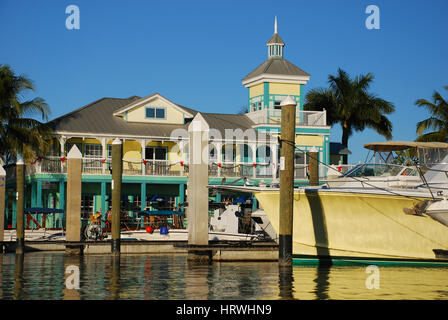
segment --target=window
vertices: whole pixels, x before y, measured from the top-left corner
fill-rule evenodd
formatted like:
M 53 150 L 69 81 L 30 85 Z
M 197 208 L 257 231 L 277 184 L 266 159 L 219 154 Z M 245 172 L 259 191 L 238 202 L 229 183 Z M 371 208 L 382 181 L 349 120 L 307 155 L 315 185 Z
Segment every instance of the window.
M 160 119 L 164 119 L 165 117 L 165 109 L 160 108 L 156 108 L 156 118 Z
M 216 161 L 217 161 L 217 151 L 214 146 L 210 145 L 209 146 L 209 160 L 213 162 Z
M 155 108 L 146 108 L 146 118 L 155 118 Z
M 274 109 L 281 110 L 281 105 L 280 107 L 281 102 L 279 101 L 275 101 L 274 104 Z
M 149 107 L 147 108 L 146 109 L 146 118 L 159 119 L 165 119 L 165 108 L 161 108 Z
M 96 144 L 85 144 L 84 147 L 84 153 L 85 157 L 94 158 L 101 158 L 102 156 L 102 145 Z
M 92 194 L 82 194 L 81 197 L 81 217 L 84 218 L 89 218 L 89 214 L 90 215 L 94 213 L 94 195 Z
M 256 111 L 256 104 L 252 104 L 252 111 Z
M 262 105 L 260 101 L 258 104 L 258 110 L 261 110 L 262 109 Z

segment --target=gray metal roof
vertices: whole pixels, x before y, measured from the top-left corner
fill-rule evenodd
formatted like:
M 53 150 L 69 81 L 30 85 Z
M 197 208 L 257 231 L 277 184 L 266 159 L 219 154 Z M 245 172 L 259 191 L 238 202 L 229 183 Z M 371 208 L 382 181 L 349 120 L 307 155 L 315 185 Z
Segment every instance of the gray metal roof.
M 135 96 L 126 99 L 114 98 L 103 98 L 67 114 L 57 118 L 48 122 L 55 132 L 73 133 L 74 134 L 95 134 L 99 135 L 103 134 L 120 136 L 155 137 L 169 137 L 174 129 L 181 128 L 188 130 L 188 119 L 186 124 L 161 124 L 130 122 L 125 121 L 123 118 L 113 115 L 113 113 L 131 103 L 141 99 Z M 225 129 L 238 129 L 246 130 L 253 127 L 254 123 L 245 114 L 229 114 L 207 113 L 201 113 L 211 128 L 219 130 L 223 138 L 225 137 Z M 177 105 L 181 108 L 183 108 L 188 112 L 194 114 L 199 113 L 196 110 Z
M 103 98 L 81 108 L 60 117 L 49 122 L 54 131 L 59 132 L 94 134 L 106 134 L 140 136 L 146 136 L 169 137 L 173 130 L 180 127 L 186 127 L 185 125 L 171 124 L 153 124 L 132 122 L 128 122 L 121 118 L 113 115 L 113 112 L 140 98 L 136 97 L 126 99 L 114 98 Z
M 274 33 L 267 43 L 267 45 L 274 44 L 279 44 L 283 45 L 285 44 L 281 38 L 278 33 Z
M 241 80 L 244 81 L 248 79 L 253 78 L 262 74 L 284 75 L 299 76 L 310 76 L 308 73 L 293 64 L 287 60 L 283 58 L 279 57 L 271 57 L 259 66 L 253 71 Z

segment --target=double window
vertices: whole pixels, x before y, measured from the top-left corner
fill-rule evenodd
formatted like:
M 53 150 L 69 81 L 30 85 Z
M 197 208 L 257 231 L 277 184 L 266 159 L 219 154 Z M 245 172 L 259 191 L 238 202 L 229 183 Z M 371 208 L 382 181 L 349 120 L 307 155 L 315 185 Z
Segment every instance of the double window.
M 165 119 L 166 117 L 166 110 L 165 108 L 153 107 L 147 107 L 146 110 L 146 118 L 153 119 Z

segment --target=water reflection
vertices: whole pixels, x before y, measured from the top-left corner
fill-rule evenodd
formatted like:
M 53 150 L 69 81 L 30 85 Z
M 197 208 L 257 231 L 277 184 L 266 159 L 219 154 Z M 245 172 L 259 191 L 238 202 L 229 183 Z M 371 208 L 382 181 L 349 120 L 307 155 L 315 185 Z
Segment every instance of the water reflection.
M 13 299 L 16 300 L 22 300 L 23 298 L 23 276 L 24 258 L 24 254 L 16 254 L 15 257 L 14 281 L 14 292 Z
M 51 300 L 70 299 L 93 300 L 114 299 L 162 299 L 181 300 L 188 299 L 215 300 L 238 299 L 242 300 L 255 299 L 304 299 L 308 300 L 319 299 L 441 299 L 448 300 L 448 279 L 445 268 L 380 267 L 381 289 L 368 289 L 365 284 L 368 276 L 365 266 L 307 266 L 279 267 L 277 263 L 260 262 L 246 263 L 229 262 L 206 264 L 189 264 L 185 255 L 122 255 L 116 258 L 107 255 L 89 256 L 67 256 L 63 253 L 28 253 L 24 255 L 5 254 L 0 256 L 0 299 L 44 299 Z M 79 289 L 67 288 L 66 282 L 70 274 L 65 272 L 68 266 L 79 266 Z
M 317 268 L 316 269 L 316 277 L 314 281 L 316 284 L 315 295 L 316 293 L 316 299 L 320 300 L 324 300 L 329 299 L 328 290 L 329 290 L 330 282 L 329 283 L 330 276 L 330 272 L 331 268 L 329 265 L 325 265 L 319 264 Z
M 294 285 L 293 267 L 291 266 L 279 266 L 279 295 L 280 299 L 291 300 L 289 299 L 294 299 L 294 296 L 293 283 Z
M 111 262 L 110 281 L 110 294 L 109 299 L 114 300 L 115 300 L 119 299 L 120 287 L 120 256 L 111 256 L 110 258 Z
M 79 292 L 81 277 L 82 256 L 76 255 L 65 255 L 63 260 L 64 262 L 64 289 L 62 290 L 63 300 L 80 300 L 80 294 Z M 79 270 L 79 274 L 77 271 L 75 270 Z

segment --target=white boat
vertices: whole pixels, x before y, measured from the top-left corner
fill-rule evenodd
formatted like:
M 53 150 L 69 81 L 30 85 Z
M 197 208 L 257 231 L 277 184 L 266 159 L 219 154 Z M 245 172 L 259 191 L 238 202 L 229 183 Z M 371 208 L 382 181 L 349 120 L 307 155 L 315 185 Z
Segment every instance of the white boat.
M 336 185 L 331 182 L 319 187 L 307 187 L 294 189 L 293 246 L 293 262 L 314 261 L 389 263 L 393 262 L 422 264 L 429 263 L 442 263 L 448 266 L 448 229 L 447 225 L 448 201 L 444 198 L 448 193 L 448 144 L 437 143 L 387 142 L 382 145 L 392 149 L 404 150 L 408 148 L 416 148 L 422 156 L 426 156 L 431 152 L 439 156 L 436 162 L 422 161 L 414 168 L 419 171 L 419 184 L 415 185 L 416 179 L 412 179 L 413 184 L 404 178 L 405 183 L 388 184 L 390 176 L 377 177 L 353 176 L 341 176 L 341 183 Z M 243 192 L 252 192 L 259 202 L 261 208 L 265 211 L 275 230 L 279 231 L 279 188 L 255 187 L 230 187 L 220 187 Z

